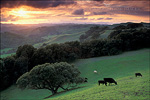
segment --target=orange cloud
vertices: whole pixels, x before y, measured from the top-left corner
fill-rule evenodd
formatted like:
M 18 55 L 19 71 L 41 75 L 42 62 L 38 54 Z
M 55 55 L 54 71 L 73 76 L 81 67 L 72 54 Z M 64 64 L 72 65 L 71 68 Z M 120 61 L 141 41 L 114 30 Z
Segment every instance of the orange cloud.
M 56 2 L 50 2 L 45 6 L 47 7 L 42 7 L 42 3 L 38 8 L 38 2 L 36 6 L 32 6 L 33 2 L 31 2 L 20 4 L 19 2 L 18 6 L 13 5 L 15 4 L 5 6 L 7 5 L 4 2 L 3 5 L 1 9 L 1 23 L 5 23 L 22 24 L 30 24 L 49 23 L 109 23 L 114 24 L 112 23 L 131 22 L 141 22 L 141 21 L 145 22 L 149 22 L 149 12 L 150 14 L 149 8 L 149 4 L 148 6 L 149 1 L 146 0 L 142 1 L 123 1 L 119 0 L 115 1 L 109 0 L 102 0 L 101 2 L 97 1 L 72 1 L 70 2 L 66 0 L 63 2 L 57 2 L 54 0 Z M 43 4 L 45 4 L 44 2 L 43 0 Z

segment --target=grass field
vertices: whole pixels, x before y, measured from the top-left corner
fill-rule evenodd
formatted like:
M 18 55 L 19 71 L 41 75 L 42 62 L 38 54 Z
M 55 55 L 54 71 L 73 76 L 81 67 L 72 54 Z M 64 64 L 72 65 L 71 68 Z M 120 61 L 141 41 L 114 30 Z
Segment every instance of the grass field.
M 0 55 L 0 58 L 4 58 L 8 56 L 14 55 L 16 53 L 9 53 L 11 54 L 6 54 Z
M 148 100 L 150 95 L 150 91 L 149 82 L 150 82 L 149 77 L 149 66 L 150 66 L 149 62 L 150 58 L 149 57 L 150 53 L 150 49 L 143 49 L 141 50 L 126 52 L 122 54 L 114 56 L 97 57 L 97 58 L 82 59 L 78 60 L 72 64 L 78 67 L 81 72 L 81 76 L 83 77 L 87 77 L 88 79 L 88 83 L 83 84 L 79 85 L 81 88 L 76 89 L 61 93 L 46 99 L 44 100 L 100 100 L 100 99 L 104 100 L 108 100 L 112 99 L 119 100 L 125 99 L 126 100 L 144 100 L 142 99 Z M 0 100 L 43 100 L 43 98 L 47 97 L 52 94 L 51 93 L 50 91 L 46 90 L 32 90 L 28 89 L 22 90 L 19 89 L 14 86 L 11 87 L 1 92 L 1 95 L 2 99 Z M 98 85 L 97 81 L 102 79 L 105 77 L 111 77 L 115 79 L 119 85 L 103 86 L 105 85 L 98 86 Z M 136 72 L 141 72 L 143 76 L 144 77 L 135 77 L 134 73 Z M 99 72 L 97 74 L 93 73 L 94 70 L 97 70 Z
M 0 52 L 3 53 L 7 53 L 8 51 L 14 49 L 12 48 L 4 48 L 6 49 L 1 49 Z
M 45 39 L 45 41 L 41 43 L 34 44 L 34 47 L 38 48 L 39 47 L 43 45 L 44 43 L 47 44 L 60 43 L 62 43 L 70 41 L 74 41 L 78 40 L 79 42 L 79 37 L 83 34 L 84 34 L 85 31 L 81 31 L 83 32 L 78 32 L 73 34 L 69 34 L 55 35 L 51 35 L 43 37 L 41 38 Z
M 87 87 L 81 90 L 75 91 L 70 92 L 55 96 L 45 100 L 145 100 L 149 100 L 149 96 L 150 91 L 149 84 L 149 78 L 148 71 L 142 71 L 142 73 L 144 73 L 142 78 L 140 77 L 131 76 L 120 78 L 117 79 L 118 85 L 112 85 L 108 86 L 102 85 L 98 86 L 98 84 L 93 84 L 92 87 Z
M 99 37 L 104 39 L 107 38 L 110 33 L 114 31 L 115 30 L 105 30 L 103 34 L 99 35 L 101 36 Z

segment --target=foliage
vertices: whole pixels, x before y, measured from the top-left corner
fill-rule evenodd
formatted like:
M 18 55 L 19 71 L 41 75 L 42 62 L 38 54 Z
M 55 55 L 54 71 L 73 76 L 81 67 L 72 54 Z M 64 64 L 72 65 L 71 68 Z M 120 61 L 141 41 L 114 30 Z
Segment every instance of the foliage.
M 64 62 L 59 62 L 61 63 L 56 63 L 52 64 L 46 63 L 42 65 L 35 66 L 31 71 L 24 74 L 18 79 L 16 83 L 20 88 L 24 88 L 28 87 L 34 89 L 47 89 L 51 91 L 53 95 L 54 94 L 57 93 L 58 89 L 60 88 L 65 89 L 69 89 L 62 86 L 67 85 L 68 85 L 69 88 L 70 84 L 77 83 L 75 84 L 82 83 L 83 81 L 83 79 L 79 77 L 80 73 L 78 69 L 74 67 L 74 66 Z M 80 78 L 80 82 L 79 80 Z
M 0 67 L 0 72 L 1 80 L 0 78 L 1 85 L 0 90 L 4 89 L 9 86 L 14 82 L 14 78 L 15 74 L 14 72 L 15 68 L 14 69 L 15 58 L 11 56 L 7 57 L 5 59 L 1 59 L 0 62 L 1 66 Z
M 102 31 L 106 30 L 108 27 L 107 26 L 103 26 L 99 27 L 100 26 L 93 26 L 95 27 L 91 27 L 90 30 L 86 31 L 85 34 L 82 34 L 79 39 L 80 39 L 80 42 L 82 42 L 86 40 L 90 37 L 92 38 L 90 39 L 98 39 Z
M 133 50 L 146 47 L 150 47 L 149 43 L 148 42 L 150 39 L 150 33 L 149 35 L 150 29 L 143 29 L 143 28 L 139 30 L 132 29 L 121 31 L 116 31 L 112 32 L 109 36 L 110 39 L 118 39 L 122 41 L 122 46 L 123 44 L 122 50 L 124 51 L 129 50 Z
M 82 78 L 83 77 L 87 77 L 88 78 L 88 82 L 89 83 L 77 85 L 84 88 L 80 88 L 61 93 L 51 97 L 47 100 L 63 99 L 63 98 L 72 100 L 73 99 L 79 100 L 82 99 L 91 99 L 104 98 L 108 99 L 108 94 L 110 98 L 117 99 L 116 96 L 120 97 L 120 99 L 124 98 L 129 99 L 133 98 L 133 100 L 139 99 L 143 99 L 142 98 L 147 100 L 149 97 L 148 92 L 149 94 L 149 79 L 149 53 L 149 49 L 143 49 L 141 50 L 140 50 L 125 52 L 119 55 L 114 56 L 98 57 L 86 59 L 80 59 L 73 63 L 76 67 L 77 65 L 79 70 L 80 70 Z M 7 98 L 3 100 L 12 100 L 10 99 L 19 100 L 23 99 L 30 100 L 39 100 L 37 99 L 43 100 L 43 98 L 48 97 L 52 93 L 48 90 L 43 89 L 35 90 L 27 89 L 23 90 L 19 89 L 14 85 L 4 91 L 1 92 L 1 98 Z M 105 77 L 111 77 L 115 79 L 118 83 L 118 85 L 114 85 L 106 87 L 105 85 L 98 86 L 98 85 L 97 81 L 102 79 Z M 137 79 L 133 73 L 138 72 L 142 73 L 143 77 L 137 77 Z M 98 74 L 94 74 L 92 71 L 96 69 L 98 72 Z M 59 89 L 58 92 L 62 92 L 62 89 Z M 120 92 L 121 90 L 122 92 L 121 94 Z M 118 93 L 117 91 L 119 91 L 119 94 Z
M 15 72 L 15 79 L 14 80 L 16 81 L 18 77 L 22 75 L 23 74 L 28 71 L 28 59 L 24 57 L 20 57 L 18 58 L 17 58 L 14 65 L 15 67 L 14 74 Z
M 27 71 L 30 71 L 33 67 L 38 65 L 41 64 L 49 63 L 62 62 L 71 62 L 77 60 L 75 59 L 87 58 L 105 56 L 107 56 L 119 54 L 125 51 L 132 50 L 134 50 L 142 48 L 148 48 L 150 47 L 149 43 L 150 37 L 150 29 L 143 28 L 139 29 L 131 29 L 117 30 L 111 33 L 107 39 L 101 39 L 93 40 L 82 42 L 74 41 L 58 44 L 57 43 L 45 46 L 37 49 L 35 48 L 31 45 L 25 45 L 18 47 L 18 49 L 15 56 L 12 56 L 2 59 L 3 64 L 5 65 L 1 68 L 7 70 L 2 73 L 5 74 L 1 77 L 3 77 L 7 76 L 6 83 L 8 83 L 7 87 L 8 86 L 12 84 L 16 81 L 18 77 Z M 91 29 L 90 31 L 99 32 L 100 28 L 96 27 Z M 98 30 L 93 30 L 93 29 L 97 29 Z M 87 34 L 91 34 L 89 33 L 87 32 Z
M 30 45 L 26 44 L 28 45 L 19 46 L 16 52 L 17 59 L 18 57 L 22 57 L 22 56 L 29 59 L 31 58 L 33 54 L 36 49 L 31 45 Z
M 120 25 L 113 28 L 115 30 L 120 30 L 128 28 L 127 27 L 123 25 Z
M 134 28 L 143 27 L 143 24 L 141 23 L 129 23 L 127 26 L 127 28 Z

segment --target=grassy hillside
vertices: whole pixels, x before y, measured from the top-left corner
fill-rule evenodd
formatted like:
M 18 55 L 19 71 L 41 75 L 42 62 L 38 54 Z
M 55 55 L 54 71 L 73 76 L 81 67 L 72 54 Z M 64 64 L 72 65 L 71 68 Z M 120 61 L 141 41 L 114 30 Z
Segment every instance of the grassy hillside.
M 89 25 L 71 24 L 67 24 L 65 25 L 60 25 L 50 26 L 36 27 L 38 28 L 33 27 L 29 28 L 25 27 L 26 28 L 19 30 L 21 29 L 14 28 L 16 26 L 11 26 L 14 30 L 15 31 L 6 32 L 0 33 L 1 43 L 1 49 L 4 49 L 11 48 L 16 50 L 18 46 L 25 44 L 29 44 L 33 45 L 37 48 L 43 45 L 44 44 L 61 43 L 67 42 L 68 41 L 72 41 L 79 40 L 80 35 L 82 35 L 85 31 L 89 30 L 90 27 L 94 25 Z M 3 56 L 1 52 L 1 56 L 4 57 L 5 57 L 12 54 L 13 53 L 15 53 L 15 51 L 13 52 L 7 53 L 2 50 L 3 54 Z M 13 32 L 15 33 L 12 33 Z
M 85 59 L 80 59 L 73 63 L 74 64 L 78 67 L 81 72 L 81 76 L 83 77 L 87 77 L 88 79 L 88 83 L 82 84 L 79 86 L 83 88 L 81 88 L 61 93 L 46 99 L 47 100 L 72 100 L 74 99 L 79 100 L 86 99 L 84 100 L 89 100 L 94 99 L 92 100 L 107 99 L 118 99 L 118 100 L 122 99 L 139 100 L 143 99 L 147 100 L 149 97 L 149 60 L 150 50 L 148 49 L 143 49 L 141 50 L 126 52 L 120 55 L 112 56 L 101 57 Z M 14 86 L 11 87 L 1 92 L 2 100 L 43 100 L 43 98 L 47 97 L 52 94 L 51 93 L 50 91 L 44 90 L 29 90 L 31 89 L 21 90 L 19 89 Z M 115 79 L 118 83 L 118 85 L 107 86 L 107 87 L 103 85 L 99 86 L 98 85 L 97 81 L 104 78 L 105 77 L 111 77 Z M 143 78 L 139 77 L 136 78 L 134 74 L 136 72 L 140 72 L 143 74 Z M 93 72 L 94 70 L 98 70 L 98 74 L 94 74 Z
M 6 54 L 0 55 L 0 58 L 4 58 L 8 56 L 14 55 L 16 53 L 9 53 L 11 54 Z
M 1 44 L 1 49 L 9 48 L 16 47 L 19 45 L 22 45 L 24 42 L 25 38 L 23 36 L 17 35 L 13 33 L 7 32 L 3 33 L 0 33 L 0 37 L 1 41 L 0 46 Z
M 104 39 L 107 38 L 110 33 L 114 31 L 115 30 L 105 30 L 103 34 L 99 35 L 101 36 L 99 37 Z
M 74 41 L 78 40 L 79 42 L 79 39 L 80 35 L 84 34 L 85 31 L 81 31 L 81 32 L 74 33 L 72 34 L 68 34 L 54 35 L 49 35 L 41 38 L 45 39 L 45 41 L 40 43 L 34 44 L 34 47 L 38 48 L 39 47 L 43 45 L 43 44 L 47 44 L 48 46 L 48 44 L 57 43 L 62 43 L 70 41 Z
M 149 80 L 149 76 L 148 71 L 142 71 L 144 76 L 144 77 L 141 78 L 141 77 L 130 76 L 117 79 L 118 85 L 113 85 L 107 86 L 103 85 L 97 86 L 99 85 L 95 84 L 91 87 L 87 88 L 87 87 L 81 90 L 75 91 L 70 92 L 55 96 L 45 100 L 145 100 L 143 99 L 148 100 L 149 98 Z
M 2 49 L 0 52 L 3 53 L 3 52 L 6 53 L 13 48 L 5 48 L 7 49 Z

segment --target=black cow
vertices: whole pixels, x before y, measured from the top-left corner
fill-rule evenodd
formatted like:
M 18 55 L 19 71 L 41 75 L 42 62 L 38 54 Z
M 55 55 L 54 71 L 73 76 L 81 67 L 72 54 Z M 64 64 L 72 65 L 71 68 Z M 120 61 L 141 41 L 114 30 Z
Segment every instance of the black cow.
M 99 80 L 98 82 L 99 86 L 101 84 L 105 85 L 104 84 L 107 86 L 107 83 L 103 80 Z
M 142 78 L 142 74 L 140 73 L 135 73 L 136 78 L 137 76 L 141 76 Z
M 115 83 L 117 86 L 117 82 L 112 78 L 104 78 L 104 80 L 106 83 L 106 85 L 108 81 L 109 85 L 111 84 L 109 83 Z
M 84 82 L 89 82 L 87 80 L 89 79 L 87 78 L 86 79 L 85 77 Z

